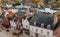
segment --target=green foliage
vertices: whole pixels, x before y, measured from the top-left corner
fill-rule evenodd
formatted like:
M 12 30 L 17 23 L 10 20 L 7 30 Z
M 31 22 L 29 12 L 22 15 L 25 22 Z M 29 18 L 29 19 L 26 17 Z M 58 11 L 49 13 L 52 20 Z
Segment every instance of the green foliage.
M 20 2 L 16 2 L 18 3 L 13 4 L 13 6 L 20 5 L 22 4 Z
M 4 18 L 5 12 L 2 12 L 1 16 L 2 15 Z
M 56 7 L 60 7 L 60 1 L 57 1 L 56 3 Z

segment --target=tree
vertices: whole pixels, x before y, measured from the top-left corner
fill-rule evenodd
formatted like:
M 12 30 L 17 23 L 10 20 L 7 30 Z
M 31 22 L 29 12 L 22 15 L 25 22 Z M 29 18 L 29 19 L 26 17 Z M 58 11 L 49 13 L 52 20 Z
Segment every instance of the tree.
M 13 6 L 20 5 L 22 4 L 20 2 L 16 2 L 18 3 L 13 4 Z
M 60 7 L 60 1 L 57 1 L 56 3 L 56 7 Z

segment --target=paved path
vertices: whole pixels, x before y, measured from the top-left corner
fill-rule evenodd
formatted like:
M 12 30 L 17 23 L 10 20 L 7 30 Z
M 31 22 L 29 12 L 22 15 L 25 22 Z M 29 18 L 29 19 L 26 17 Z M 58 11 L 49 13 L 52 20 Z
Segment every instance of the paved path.
M 0 32 L 0 37 L 16 37 L 18 36 L 14 36 L 10 33 L 3 30 L 1 31 Z M 20 37 L 29 37 L 25 34 L 21 34 Z
M 12 35 L 7 33 L 6 31 L 1 31 L 0 33 L 0 37 L 11 37 Z

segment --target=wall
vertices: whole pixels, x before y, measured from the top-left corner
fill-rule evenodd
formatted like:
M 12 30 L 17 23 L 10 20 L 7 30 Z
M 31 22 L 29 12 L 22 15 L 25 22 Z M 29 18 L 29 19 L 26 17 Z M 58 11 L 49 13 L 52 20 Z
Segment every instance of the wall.
M 46 29 L 38 27 L 32 26 L 30 26 L 30 31 L 37 33 L 48 36 L 51 36 L 52 37 L 53 35 L 53 31 L 51 30 Z M 49 35 L 48 34 L 49 31 Z
M 28 29 L 29 29 L 29 23 L 27 19 L 23 20 L 25 19 L 22 19 L 23 28 Z

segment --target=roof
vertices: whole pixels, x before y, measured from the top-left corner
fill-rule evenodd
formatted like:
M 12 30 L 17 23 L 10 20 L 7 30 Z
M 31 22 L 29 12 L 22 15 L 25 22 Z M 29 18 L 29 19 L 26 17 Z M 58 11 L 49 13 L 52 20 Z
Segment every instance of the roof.
M 32 17 L 31 15 L 30 17 L 26 19 L 29 21 L 29 23 Z
M 16 13 L 17 16 L 24 16 L 24 14 L 20 12 Z
M 38 5 L 36 4 L 31 4 L 31 7 L 38 8 Z
M 6 7 L 2 7 L 3 9 L 8 10 L 8 8 Z
M 42 22 L 44 24 L 44 28 L 47 28 L 48 25 L 52 26 L 51 27 L 51 29 L 53 29 L 55 25 L 53 24 L 54 20 L 54 16 L 53 16 L 50 14 L 35 14 L 30 21 L 30 24 L 34 26 L 34 22 L 36 22 L 36 26 L 41 27 Z
M 52 14 L 56 12 L 57 11 L 50 8 L 38 8 L 38 12 L 44 12 L 48 13 L 48 12 Z

